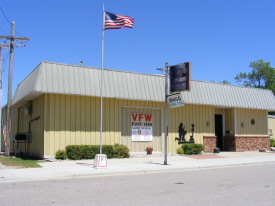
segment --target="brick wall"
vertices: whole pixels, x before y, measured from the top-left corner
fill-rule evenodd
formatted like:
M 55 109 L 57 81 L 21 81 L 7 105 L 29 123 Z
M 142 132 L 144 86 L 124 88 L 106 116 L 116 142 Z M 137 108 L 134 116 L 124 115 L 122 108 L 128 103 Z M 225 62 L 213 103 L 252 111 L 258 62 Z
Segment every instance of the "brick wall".
M 217 137 L 215 136 L 203 136 L 203 140 L 204 152 L 207 153 L 213 153 L 215 148 L 216 148 L 216 141 Z
M 255 151 L 261 149 L 259 148 L 270 149 L 269 136 L 225 136 L 224 139 L 224 145 L 225 151 L 234 151 L 238 152 L 249 151 Z

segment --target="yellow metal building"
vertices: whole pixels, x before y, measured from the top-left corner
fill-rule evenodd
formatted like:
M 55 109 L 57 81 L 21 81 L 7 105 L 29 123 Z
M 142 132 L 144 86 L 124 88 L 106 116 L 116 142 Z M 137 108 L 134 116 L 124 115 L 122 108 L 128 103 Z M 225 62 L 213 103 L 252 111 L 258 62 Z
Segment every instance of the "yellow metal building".
M 270 138 L 275 139 L 275 133 L 274 135 L 275 131 L 275 116 L 273 115 L 268 115 L 268 131 Z
M 18 86 L 12 101 L 12 133 L 31 132 L 30 142 L 23 144 L 11 144 L 11 151 L 22 152 L 34 156 L 45 158 L 53 156 L 57 150 L 64 149 L 68 145 L 100 145 L 100 69 L 95 68 L 46 62 L 41 62 Z M 193 138 L 195 143 L 203 144 L 206 152 L 213 152 L 217 145 L 221 150 L 232 151 L 249 151 L 269 147 L 268 111 L 275 111 L 274 96 L 270 90 L 241 87 L 210 82 L 193 81 L 191 83 L 191 92 L 181 92 L 185 105 L 184 107 L 171 108 L 168 104 L 168 153 L 174 153 L 181 145 L 179 140 L 181 128 L 185 131 L 185 144 Z M 164 76 L 143 74 L 130 72 L 109 70 L 104 69 L 103 104 L 103 124 L 102 143 L 109 145 L 117 143 L 126 145 L 133 152 L 143 152 L 147 146 L 152 146 L 155 152 L 164 152 L 164 126 L 165 120 L 164 85 Z M 5 128 L 6 118 L 6 107 L 2 108 L 2 128 Z M 2 131 L 1 150 L 5 149 L 4 132 Z M 147 133 L 142 137 L 135 133 L 135 130 Z

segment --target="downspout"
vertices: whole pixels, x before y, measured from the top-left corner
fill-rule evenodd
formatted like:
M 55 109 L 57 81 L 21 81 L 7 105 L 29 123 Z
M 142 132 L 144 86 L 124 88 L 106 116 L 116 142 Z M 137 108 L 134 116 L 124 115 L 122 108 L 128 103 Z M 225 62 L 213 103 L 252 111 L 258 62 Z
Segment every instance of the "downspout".
M 31 122 L 39 119 L 41 117 L 39 116 L 29 121 L 29 133 L 31 133 L 31 123 L 30 125 Z

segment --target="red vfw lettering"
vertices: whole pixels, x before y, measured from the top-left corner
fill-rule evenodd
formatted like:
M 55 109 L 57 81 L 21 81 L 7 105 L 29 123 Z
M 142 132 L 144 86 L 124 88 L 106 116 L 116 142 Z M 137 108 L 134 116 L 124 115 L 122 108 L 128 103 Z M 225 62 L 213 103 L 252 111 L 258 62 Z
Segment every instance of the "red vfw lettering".
M 132 113 L 133 120 L 136 121 L 137 115 L 138 114 L 134 114 Z
M 139 114 L 139 120 L 140 122 L 142 118 L 143 120 L 143 114 Z
M 148 120 L 150 123 L 152 116 L 152 114 L 147 114 L 149 115 L 145 114 L 146 123 Z

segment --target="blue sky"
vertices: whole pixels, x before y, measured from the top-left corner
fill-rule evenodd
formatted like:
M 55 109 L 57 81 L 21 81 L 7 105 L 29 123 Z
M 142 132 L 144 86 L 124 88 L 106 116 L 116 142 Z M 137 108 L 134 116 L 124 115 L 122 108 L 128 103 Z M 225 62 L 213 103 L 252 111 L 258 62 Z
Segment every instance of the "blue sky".
M 84 62 L 82 66 L 101 67 L 102 11 L 104 2 L 105 10 L 116 14 L 125 15 L 135 19 L 134 29 L 105 30 L 104 53 L 104 68 L 152 74 L 163 74 L 155 68 L 164 68 L 166 61 L 170 65 L 191 61 L 192 67 L 191 79 L 197 80 L 221 82 L 226 79 L 233 84 L 237 84 L 234 78 L 239 72 L 250 72 L 249 63 L 260 59 L 271 62 L 271 66 L 275 68 L 275 58 L 274 54 L 275 42 L 275 1 L 271 0 L 185 0 L 111 0 L 1 0 L 0 7 L 4 12 L 0 11 L 0 35 L 10 35 L 10 25 L 8 21 L 15 21 L 16 36 L 31 37 L 27 47 L 19 47 L 14 51 L 13 74 L 13 83 L 12 90 L 14 95 L 17 85 L 42 61 L 46 61 L 78 65 L 80 61 Z M 5 50 L 2 54 L 2 67 L 5 71 L 2 75 L 3 84 L 2 99 L 2 107 L 7 101 L 9 57 L 9 52 Z

